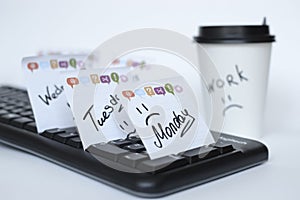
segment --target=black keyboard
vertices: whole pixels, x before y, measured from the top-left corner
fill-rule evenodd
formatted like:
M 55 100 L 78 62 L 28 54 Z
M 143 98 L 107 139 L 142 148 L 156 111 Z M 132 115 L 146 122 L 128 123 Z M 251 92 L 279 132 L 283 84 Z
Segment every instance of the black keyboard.
M 85 175 L 106 184 L 137 196 L 146 197 L 159 197 L 167 195 L 246 169 L 258 165 L 268 160 L 268 150 L 265 145 L 259 142 L 226 134 L 221 134 L 217 142 L 213 144 L 194 149 L 175 155 L 167 156 L 162 158 L 151 160 L 150 159 L 141 140 L 137 137 L 133 137 L 111 141 L 109 143 L 92 145 L 84 152 L 81 141 L 76 127 L 64 129 L 56 129 L 48 130 L 38 135 L 33 113 L 30 105 L 28 96 L 26 91 L 8 86 L 2 86 L 0 89 L 0 141 L 4 143 L 23 150 L 60 165 Z

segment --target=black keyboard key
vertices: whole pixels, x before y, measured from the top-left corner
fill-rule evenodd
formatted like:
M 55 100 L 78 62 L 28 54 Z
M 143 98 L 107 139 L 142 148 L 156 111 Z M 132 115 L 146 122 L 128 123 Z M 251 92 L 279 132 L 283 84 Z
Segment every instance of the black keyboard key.
M 28 97 L 27 96 L 27 95 L 23 93 L 18 92 L 18 95 L 14 96 L 14 98 L 18 100 L 22 100 Z
M 10 90 L 5 88 L 1 87 L 0 95 L 10 92 Z
M 22 108 L 27 105 L 25 104 L 27 103 L 21 102 L 19 102 L 14 105 L 21 108 Z
M 73 147 L 78 148 L 83 148 L 82 143 L 80 137 L 75 137 L 73 138 L 69 138 L 71 139 L 67 140 L 66 144 L 67 144 Z
M 122 147 L 132 144 L 132 142 L 128 140 L 122 139 L 116 139 L 118 140 L 113 140 L 109 142 L 110 144 L 118 146 L 118 147 Z
M 7 106 L 7 104 L 5 103 L 0 103 L 0 108 L 3 108 Z
M 73 137 L 77 137 L 78 135 L 78 133 L 74 132 L 65 132 L 67 133 L 62 133 L 54 135 L 53 139 L 57 141 L 62 143 L 66 143 L 68 139 L 72 138 Z
M 10 110 L 11 113 L 19 114 L 25 110 L 22 108 L 18 108 L 16 109 Z
M 140 153 L 131 153 L 126 155 L 125 155 L 119 158 L 119 163 L 120 163 L 127 166 L 135 168 L 139 163 L 145 160 L 149 160 L 150 159 L 148 155 Z
M 9 103 L 9 101 L 10 101 L 8 97 L 4 97 L 2 96 L 0 97 L 2 102 Z
M 10 123 L 14 126 L 21 128 L 22 128 L 28 123 L 33 122 L 33 120 L 29 118 L 21 117 L 22 118 L 13 119 Z
M 22 108 L 26 111 L 31 111 L 32 109 L 33 108 L 29 105 L 27 105 Z
M 207 159 L 218 156 L 220 154 L 219 150 L 213 147 L 207 146 L 202 146 L 204 147 L 197 148 L 190 150 L 187 151 L 182 154 L 183 157 L 187 158 L 188 162 L 191 163 L 198 162 L 196 161 Z
M 20 101 L 14 98 L 8 98 L 7 101 L 8 102 L 14 106 L 17 107 L 16 104 Z
M 8 98 L 4 98 L 2 99 L 6 104 L 7 102 L 8 106 L 15 106 L 15 101 L 12 100 Z M 4 106 L 4 108 L 5 108 L 5 107 Z
M 0 115 L 3 115 L 8 114 L 8 111 L 4 110 L 0 110 Z
M 51 139 L 55 136 L 54 135 L 62 133 L 65 133 L 65 131 L 60 129 L 52 129 L 44 131 L 41 135 Z
M 20 115 L 25 117 L 33 115 L 32 111 L 24 111 L 26 112 L 21 112 Z
M 28 116 L 28 118 L 35 119 L 34 116 L 35 115 L 32 115 Z
M 143 172 L 149 172 L 156 173 L 165 171 L 183 166 L 188 164 L 188 163 L 186 159 L 180 156 L 165 156 L 167 157 L 158 158 L 153 160 L 149 160 L 143 161 L 137 165 L 137 169 L 141 170 Z
M 19 99 L 20 103 L 22 103 L 26 105 L 28 105 L 30 102 L 29 98 L 22 98 L 24 99 Z
M 134 144 L 128 145 L 123 148 L 126 149 L 132 152 L 136 152 L 138 153 L 146 150 L 144 146 L 144 145 L 137 143 Z
M 0 97 L 4 99 L 5 97 L 10 96 L 11 92 L 11 91 L 8 90 L 6 91 L 1 92 Z
M 130 137 L 129 137 L 125 140 L 131 141 L 133 143 L 138 143 L 142 144 L 142 140 L 137 136 L 132 136 Z
M 10 113 L 9 114 L 1 115 L 0 117 L 0 121 L 6 123 L 8 123 L 12 120 L 18 118 L 22 117 L 21 116 L 16 114 Z
M 69 133 L 74 132 L 78 132 L 78 131 L 77 127 L 70 127 L 68 128 L 64 128 L 60 130 L 62 130 Z
M 37 133 L 37 129 L 36 124 L 35 122 L 31 122 L 29 123 L 24 126 L 24 130 L 25 128 L 26 130 L 31 131 Z
M 99 143 L 101 144 L 96 144 L 89 147 L 88 150 L 91 153 L 96 155 L 97 156 L 105 158 L 113 161 L 117 161 L 119 157 L 124 156 L 124 155 L 129 153 L 128 151 L 120 148 L 116 146 L 106 143 Z
M 5 110 L 12 110 L 18 108 L 16 106 L 12 105 L 10 106 L 4 107 Z
M 218 149 L 221 154 L 228 153 L 234 151 L 234 149 L 232 145 L 230 144 L 216 143 L 217 144 L 212 144 L 210 145 Z

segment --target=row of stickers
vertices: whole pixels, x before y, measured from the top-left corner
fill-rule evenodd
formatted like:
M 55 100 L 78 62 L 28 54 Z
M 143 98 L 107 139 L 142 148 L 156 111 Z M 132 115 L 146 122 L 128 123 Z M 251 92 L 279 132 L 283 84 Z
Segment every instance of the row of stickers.
M 55 70 L 72 68 L 70 69 L 85 69 L 84 63 L 80 56 L 76 56 L 68 58 L 67 60 L 65 56 L 61 56 L 61 59 L 51 58 L 53 59 L 48 60 L 49 56 L 44 56 L 44 58 L 40 57 L 38 57 L 42 59 L 40 60 L 33 61 L 26 57 L 27 61 L 28 59 L 31 61 L 27 63 L 26 62 L 27 69 L 33 72 L 40 69 L 41 70 L 50 69 Z M 119 65 L 125 67 L 133 67 L 142 66 L 146 63 L 143 61 L 139 62 L 131 60 L 131 59 L 126 61 L 126 63 L 118 59 L 114 61 L 113 60 L 112 65 Z M 58 57 L 56 56 L 51 56 L 54 57 Z
M 144 60 L 117 60 L 111 63 L 113 67 L 102 71 L 98 69 L 86 69 L 84 62 L 86 55 L 54 55 L 50 56 L 27 57 L 22 60 L 22 66 L 28 92 L 34 114 L 38 132 L 41 133 L 52 128 L 65 128 L 77 126 L 85 150 L 91 145 L 116 139 L 125 138 L 132 134 L 140 136 L 149 154 L 151 159 L 177 153 L 213 142 L 209 136 L 209 131 L 196 107 L 197 101 L 191 100 L 193 96 L 187 83 L 176 73 L 153 68 L 147 68 Z M 158 79 L 154 81 L 148 78 L 150 74 L 158 74 Z M 167 124 L 162 131 L 163 122 Z
M 137 89 L 133 91 L 131 90 L 127 90 L 123 92 L 123 96 L 127 97 L 128 98 L 134 97 L 135 95 L 142 96 L 146 95 L 150 96 L 157 95 L 166 95 L 166 92 L 167 93 L 175 95 L 175 90 L 178 94 L 179 93 L 183 92 L 183 88 L 179 85 L 177 85 L 173 86 L 172 84 L 168 83 L 167 82 L 164 86 L 156 87 L 147 86 L 142 89 Z M 90 79 L 86 76 L 74 77 L 70 77 L 66 79 L 67 84 L 72 88 L 77 85 L 82 84 L 88 84 L 91 82 L 94 84 L 100 84 L 100 82 L 105 84 L 105 83 L 109 84 L 110 82 L 110 76 L 106 75 L 90 74 Z M 111 75 L 111 79 L 115 81 L 113 82 L 119 83 L 119 76 L 116 72 L 112 72 Z M 125 75 L 121 75 L 123 81 L 121 82 L 127 82 L 129 78 Z

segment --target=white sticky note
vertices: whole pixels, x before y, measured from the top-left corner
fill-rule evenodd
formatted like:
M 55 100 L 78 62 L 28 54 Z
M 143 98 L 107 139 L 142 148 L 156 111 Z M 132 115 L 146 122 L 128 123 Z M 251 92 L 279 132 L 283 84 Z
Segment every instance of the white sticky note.
M 61 80 L 65 88 L 65 94 L 67 98 L 67 100 L 72 110 L 73 102 L 73 91 L 74 93 L 73 87 L 80 83 L 81 84 L 85 84 L 83 85 L 89 86 L 89 84 L 93 86 L 97 86 L 95 84 L 101 83 L 100 78 L 100 74 L 99 74 L 102 70 L 101 68 L 97 68 L 95 69 L 89 68 L 90 76 L 82 76 L 78 77 L 79 70 L 71 71 L 60 71 Z M 104 74 L 109 74 L 110 71 L 112 73 L 117 71 L 122 73 L 119 78 L 121 82 L 124 77 L 123 78 L 122 74 L 126 73 L 131 69 L 139 65 L 141 65 L 145 63 L 145 61 L 143 60 L 132 59 L 132 57 L 128 57 L 130 58 L 122 59 L 118 59 L 111 64 L 109 68 L 107 68 L 108 71 Z M 113 89 L 115 85 L 113 84 L 109 86 L 113 88 L 99 87 L 102 89 Z M 109 80 L 113 82 L 115 81 L 111 80 Z
M 182 152 L 211 143 L 214 141 L 207 126 L 202 118 L 199 107 L 199 102 L 194 93 L 187 80 L 186 80 L 172 69 L 164 66 L 150 65 L 148 69 L 138 69 L 130 71 L 127 75 L 128 80 L 134 80 L 127 83 L 119 84 L 113 93 L 120 97 L 120 103 L 123 105 L 128 117 L 121 115 L 116 115 L 116 122 L 123 127 L 127 127 L 127 131 L 135 130 L 142 140 L 151 159 L 154 159 Z
M 60 72 L 61 82 L 63 84 L 65 91 L 65 95 L 68 103 L 72 111 L 73 109 L 73 89 L 74 85 L 78 84 L 78 71 L 66 71 L 64 72 Z
M 22 67 L 29 96 L 36 122 L 38 132 L 40 133 L 48 129 L 57 128 L 65 128 L 75 126 L 72 113 L 64 93 L 65 89 L 60 76 L 60 71 L 75 71 L 84 67 L 83 62 L 85 58 L 85 55 L 54 55 L 52 56 L 47 56 L 27 57 L 22 59 Z
M 127 81 L 126 75 L 130 69 L 130 67 L 118 67 L 121 65 L 115 65 L 114 67 L 104 71 L 101 69 L 90 69 L 81 71 L 80 73 L 76 72 L 65 72 L 61 73 L 63 80 L 68 101 L 69 101 L 74 114 L 75 121 L 85 150 L 87 148 L 91 145 L 116 139 L 123 138 L 127 136 L 118 126 L 114 119 L 114 113 L 109 111 L 113 110 L 117 112 L 121 109 L 122 111 L 122 105 L 118 103 L 119 96 L 118 98 L 112 93 L 120 82 Z M 112 115 L 104 120 L 102 113 L 106 111 L 106 115 Z M 98 113 L 94 111 L 98 109 Z
M 68 90 L 73 91 L 72 99 L 73 103 L 73 111 L 77 126 L 85 149 L 91 145 L 125 137 L 132 133 L 138 134 L 142 140 L 151 159 L 154 159 L 165 156 L 175 154 L 213 142 L 211 135 L 199 112 L 197 100 L 186 80 L 176 73 L 171 70 L 164 71 L 162 67 L 152 69 L 147 67 L 143 68 L 130 69 L 131 68 L 117 68 L 85 70 L 76 75 L 72 74 L 68 77 L 65 77 L 65 82 L 68 86 Z M 156 76 L 148 76 L 151 74 Z

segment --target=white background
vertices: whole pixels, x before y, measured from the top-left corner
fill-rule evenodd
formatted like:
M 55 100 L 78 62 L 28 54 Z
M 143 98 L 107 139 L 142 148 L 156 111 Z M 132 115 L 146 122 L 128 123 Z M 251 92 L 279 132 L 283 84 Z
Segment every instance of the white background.
M 265 121 L 265 133 L 262 139 L 269 147 L 271 155 L 270 161 L 262 166 L 198 187 L 167 197 L 171 199 L 197 199 L 202 198 L 221 199 L 272 199 L 297 199 L 299 186 L 300 174 L 298 170 L 300 166 L 298 153 L 300 125 L 300 78 L 299 52 L 300 38 L 300 2 L 295 0 L 273 1 L 269 0 L 265 1 L 257 0 L 248 1 L 232 0 L 197 0 L 193 1 L 157 0 L 147 1 L 143 0 L 75 1 L 34 1 L 0 0 L 0 55 L 1 61 L 0 83 L 5 83 L 22 85 L 21 66 L 21 57 L 34 55 L 41 50 L 90 50 L 96 47 L 103 41 L 119 33 L 138 28 L 150 27 L 171 29 L 191 37 L 197 34 L 199 25 L 248 24 L 260 24 L 265 15 L 272 33 L 276 35 L 276 42 L 273 49 Z M 0 199 L 59 199 L 71 197 L 81 199 L 85 197 L 100 199 L 121 197 L 123 199 L 132 197 L 102 184 L 40 159 L 4 146 L 0 144 Z

